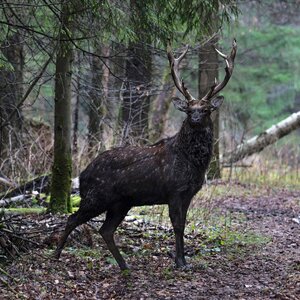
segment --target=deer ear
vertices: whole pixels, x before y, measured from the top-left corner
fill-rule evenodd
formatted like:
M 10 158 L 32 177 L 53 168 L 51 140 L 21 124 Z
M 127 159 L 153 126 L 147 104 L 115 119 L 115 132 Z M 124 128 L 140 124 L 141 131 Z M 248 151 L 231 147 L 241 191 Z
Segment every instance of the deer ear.
M 176 109 L 181 110 L 179 111 L 187 112 L 188 106 L 188 105 L 187 101 L 181 100 L 180 98 L 176 97 L 175 96 L 172 100 L 173 103 Z
M 219 96 L 215 98 L 211 101 L 211 110 L 213 111 L 217 109 L 222 105 L 224 98 L 223 96 Z

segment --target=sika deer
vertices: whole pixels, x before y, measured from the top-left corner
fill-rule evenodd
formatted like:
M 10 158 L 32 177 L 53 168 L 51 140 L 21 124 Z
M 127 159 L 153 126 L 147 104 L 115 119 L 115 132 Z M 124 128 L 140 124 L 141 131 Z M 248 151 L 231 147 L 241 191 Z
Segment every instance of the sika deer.
M 173 100 L 175 107 L 188 115 L 180 130 L 175 136 L 160 141 L 155 144 L 144 147 L 126 146 L 106 151 L 99 155 L 80 175 L 80 194 L 82 199 L 79 210 L 69 217 L 65 230 L 60 239 L 54 257 L 59 258 L 68 236 L 77 226 L 86 222 L 106 211 L 106 218 L 99 232 L 105 241 L 108 248 L 116 260 L 121 270 L 128 268 L 114 241 L 114 233 L 130 209 L 134 206 L 161 204 L 168 204 L 170 218 L 174 229 L 176 242 L 176 266 L 181 267 L 187 264 L 184 255 L 184 243 L 183 238 L 187 211 L 192 198 L 201 188 L 204 181 L 205 174 L 211 158 L 213 145 L 213 126 L 210 116 L 212 111 L 216 110 L 222 103 L 224 97 L 214 97 L 226 86 L 232 74 L 237 47 L 235 39 L 229 57 L 217 50 L 226 63 L 224 80 L 220 83 L 216 82 L 202 99 L 195 99 L 186 88 L 183 81 L 179 79 L 178 70 L 180 62 L 187 53 L 188 47 L 176 60 L 169 45 L 167 50 L 172 76 L 176 87 L 185 98 L 185 102 L 177 98 Z

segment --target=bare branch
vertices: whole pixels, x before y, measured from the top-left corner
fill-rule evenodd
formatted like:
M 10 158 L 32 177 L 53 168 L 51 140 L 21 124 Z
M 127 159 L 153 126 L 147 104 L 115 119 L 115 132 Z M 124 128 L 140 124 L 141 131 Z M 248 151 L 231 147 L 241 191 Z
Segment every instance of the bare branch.
M 25 94 L 16 107 L 11 113 L 8 117 L 2 125 L 1 123 L 0 129 L 8 125 L 11 118 L 15 115 L 26 100 L 37 83 L 43 75 L 47 67 L 51 61 L 55 52 L 55 50 L 53 50 L 53 52 L 42 68 L 40 72 L 36 78 L 33 81 L 29 87 Z

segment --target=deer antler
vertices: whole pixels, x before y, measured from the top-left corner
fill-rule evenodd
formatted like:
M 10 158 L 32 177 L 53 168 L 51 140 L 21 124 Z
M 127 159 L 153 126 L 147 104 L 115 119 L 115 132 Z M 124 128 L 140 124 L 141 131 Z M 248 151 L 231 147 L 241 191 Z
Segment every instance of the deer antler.
M 167 53 L 171 69 L 171 71 L 172 77 L 177 88 L 186 99 L 188 103 L 196 100 L 195 99 L 194 97 L 193 97 L 185 86 L 183 80 L 179 78 L 178 74 L 179 64 L 186 54 L 188 50 L 188 45 L 186 46 L 184 50 L 178 58 L 175 58 L 171 48 L 170 42 L 168 42 L 167 49 Z
M 222 52 L 215 48 L 215 51 L 225 60 L 226 64 L 225 71 L 226 73 L 224 78 L 222 82 L 218 83 L 216 79 L 215 83 L 210 89 L 207 93 L 200 101 L 208 101 L 212 98 L 224 88 L 227 84 L 230 79 L 233 72 L 234 64 L 234 60 L 236 55 L 237 49 L 237 43 L 235 39 L 234 39 L 232 44 L 232 48 L 231 52 L 229 56 L 222 53 Z

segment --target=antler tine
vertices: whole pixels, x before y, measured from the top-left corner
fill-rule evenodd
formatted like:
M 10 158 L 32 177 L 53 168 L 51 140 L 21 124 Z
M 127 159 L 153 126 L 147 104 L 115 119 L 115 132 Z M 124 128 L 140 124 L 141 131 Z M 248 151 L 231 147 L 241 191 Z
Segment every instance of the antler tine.
M 171 48 L 170 42 L 168 42 L 167 49 L 167 53 L 170 65 L 172 77 L 177 88 L 180 92 L 186 99 L 189 102 L 194 101 L 195 99 L 189 92 L 187 88 L 186 88 L 182 79 L 179 79 L 178 73 L 179 71 L 179 65 L 181 61 L 185 56 L 188 50 L 188 44 L 178 58 L 175 58 Z
M 212 99 L 212 95 L 216 86 L 218 85 L 218 83 L 215 77 L 215 82 L 210 88 L 206 95 L 201 99 L 201 101 L 205 101 L 206 103 L 211 97 Z
M 227 59 L 227 55 L 223 54 L 221 51 L 216 48 L 214 48 L 217 53 L 222 57 L 225 59 Z
M 222 52 L 215 48 L 215 51 L 224 59 L 226 64 L 225 71 L 225 76 L 222 82 L 218 83 L 217 80 L 215 83 L 210 89 L 206 95 L 200 100 L 203 101 L 207 101 L 212 98 L 218 93 L 226 86 L 232 75 L 234 66 L 234 60 L 236 55 L 237 49 L 237 44 L 236 39 L 233 39 L 232 48 L 231 52 L 229 56 L 222 53 Z

